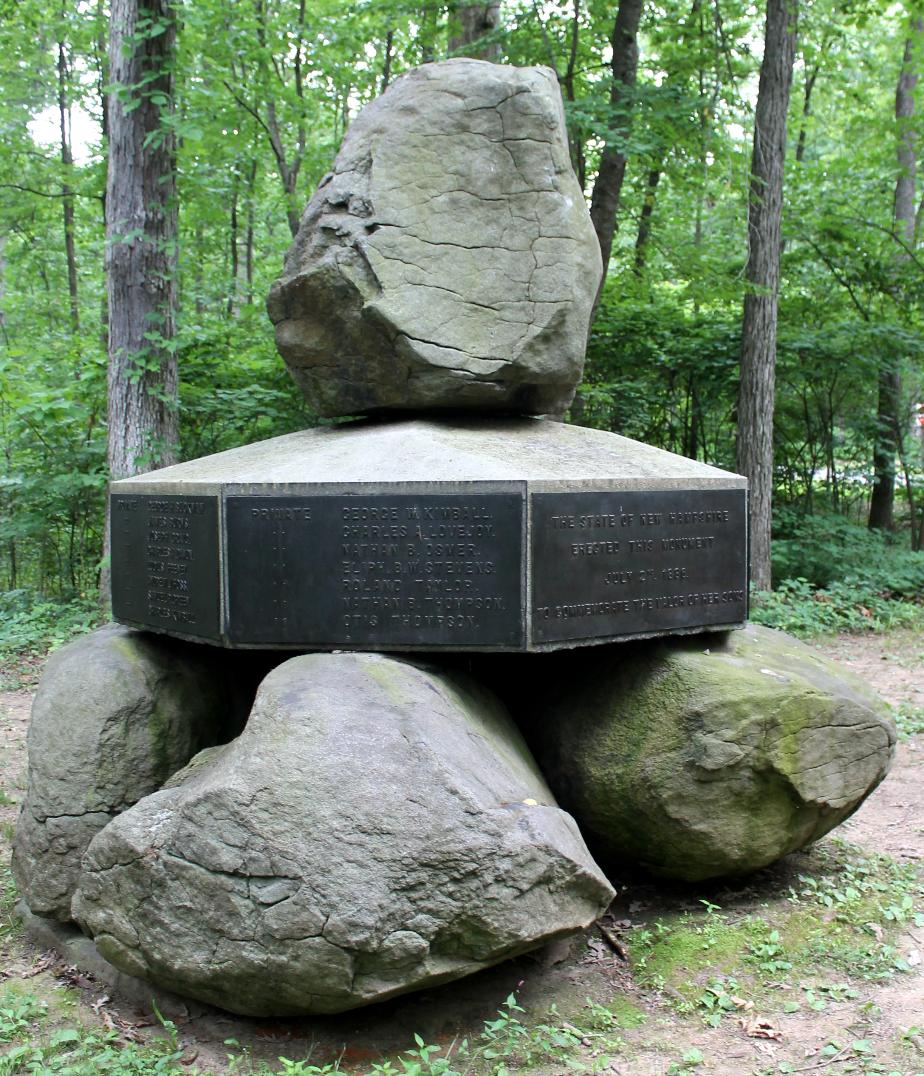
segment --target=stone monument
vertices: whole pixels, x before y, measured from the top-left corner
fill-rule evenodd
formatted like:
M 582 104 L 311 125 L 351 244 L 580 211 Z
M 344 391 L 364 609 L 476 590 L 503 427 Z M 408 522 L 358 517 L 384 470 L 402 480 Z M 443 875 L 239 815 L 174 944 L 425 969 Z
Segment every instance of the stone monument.
M 311 202 L 267 304 L 282 357 L 319 416 L 345 420 L 113 483 L 111 511 L 113 626 L 73 643 L 50 662 L 37 696 L 30 738 L 30 785 L 15 836 L 14 871 L 33 930 L 74 947 L 74 921 L 93 939 L 96 966 L 122 983 L 139 980 L 248 1015 L 333 1013 L 456 978 L 586 926 L 607 907 L 623 857 L 680 878 L 753 869 L 810 840 L 850 813 L 888 770 L 895 734 L 879 701 L 792 644 L 727 634 L 747 617 L 747 490 L 744 478 L 611 434 L 558 422 L 579 381 L 601 261 L 581 190 L 570 169 L 561 102 L 553 72 L 458 59 L 410 71 L 360 114 Z M 688 821 L 705 814 L 733 830 L 740 817 L 748 839 L 721 850 L 722 833 Z M 742 692 L 775 707 L 776 724 L 741 710 Z M 770 774 L 780 796 L 751 819 Z M 622 707 L 635 698 L 641 719 Z

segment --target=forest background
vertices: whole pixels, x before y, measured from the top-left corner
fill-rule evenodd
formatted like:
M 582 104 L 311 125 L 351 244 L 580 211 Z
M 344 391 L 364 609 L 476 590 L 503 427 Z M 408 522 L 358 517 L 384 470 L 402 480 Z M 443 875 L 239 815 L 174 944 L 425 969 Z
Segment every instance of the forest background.
M 175 420 L 174 443 L 148 442 L 136 470 L 169 458 L 192 458 L 318 423 L 278 359 L 263 302 L 304 207 L 357 111 L 410 66 L 464 52 L 515 64 L 547 64 L 557 71 L 565 102 L 573 164 L 590 202 L 619 173 L 609 270 L 590 336 L 585 378 L 568 418 L 735 470 L 744 296 L 760 294 L 748 274 L 748 210 L 754 126 L 767 11 L 742 0 L 519 0 L 474 6 L 399 0 L 193 0 L 173 5 L 135 3 L 137 40 L 168 41 L 158 74 L 138 80 L 124 112 L 142 105 L 157 112 L 145 150 L 171 149 L 170 198 L 179 223 L 165 262 L 176 310 L 170 324 L 144 327 L 151 354 L 176 363 L 180 390 L 160 401 Z M 921 106 L 915 109 L 918 69 L 924 61 L 921 13 L 914 5 L 863 0 L 803 0 L 799 11 L 785 157 L 773 437 L 773 591 L 755 601 L 756 617 L 791 630 L 877 627 L 918 618 L 924 583 L 924 200 L 916 182 Z M 0 650 L 20 651 L 60 641 L 98 619 L 107 480 L 107 382 L 112 330 L 106 295 L 106 180 L 111 114 L 108 4 L 103 0 L 0 0 L 0 587 Z M 886 512 L 870 504 L 874 488 L 895 490 Z M 476 8 L 489 17 L 476 27 L 462 25 Z M 129 231 L 107 241 L 128 246 L 139 238 Z M 143 361 L 127 379 L 147 377 Z

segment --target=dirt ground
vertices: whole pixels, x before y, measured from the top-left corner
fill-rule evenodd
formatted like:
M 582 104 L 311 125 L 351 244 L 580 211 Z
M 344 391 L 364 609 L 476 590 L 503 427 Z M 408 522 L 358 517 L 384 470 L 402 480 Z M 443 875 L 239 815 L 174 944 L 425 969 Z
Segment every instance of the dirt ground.
M 742 1007 L 710 1026 L 701 1009 L 668 983 L 646 980 L 636 954 L 638 931 L 703 909 L 703 900 L 722 910 L 713 934 L 707 921 L 702 948 L 715 944 L 717 954 L 737 923 L 765 920 L 771 928 L 784 913 L 785 894 L 837 844 L 827 837 L 815 850 L 797 854 L 735 886 L 691 890 L 628 877 L 607 918 L 608 932 L 592 929 L 578 937 L 456 983 L 339 1017 L 288 1022 L 245 1020 L 192 1004 L 175 1015 L 191 1072 L 249 1071 L 260 1061 L 309 1057 L 314 1064 L 338 1061 L 343 1072 L 366 1072 L 375 1061 L 413 1047 L 415 1034 L 442 1047 L 465 1036 L 473 1042 L 510 993 L 515 991 L 526 1022 L 587 1019 L 588 1003 L 605 1006 L 617 1015 L 607 1055 L 592 1033 L 569 1059 L 535 1056 L 511 1071 L 536 1071 L 544 1074 L 599 1071 L 635 1076 L 685 1076 L 689 1073 L 765 1076 L 780 1072 L 924 1075 L 924 872 L 917 875 L 915 914 L 908 914 L 893 939 L 901 969 L 877 978 L 844 971 L 846 986 L 805 983 L 805 970 L 779 984 L 779 1003 L 770 989 L 733 1001 Z M 903 739 L 890 777 L 836 834 L 868 854 L 885 853 L 899 864 L 924 870 L 924 734 Z M 150 1016 L 129 1002 L 108 997 L 105 987 L 13 934 L 0 941 L 0 983 L 19 983 L 33 991 L 67 991 L 69 1019 L 130 1029 L 150 1023 Z M 892 704 L 924 707 L 924 633 L 907 629 L 884 636 L 840 636 L 815 645 L 865 678 Z M 25 741 L 31 698 L 29 691 L 0 692 L 0 823 L 0 859 L 8 856 L 12 828 L 25 787 Z M 701 957 L 689 974 L 703 984 L 710 980 Z M 819 990 L 826 1001 L 784 1005 L 783 998 L 814 998 Z

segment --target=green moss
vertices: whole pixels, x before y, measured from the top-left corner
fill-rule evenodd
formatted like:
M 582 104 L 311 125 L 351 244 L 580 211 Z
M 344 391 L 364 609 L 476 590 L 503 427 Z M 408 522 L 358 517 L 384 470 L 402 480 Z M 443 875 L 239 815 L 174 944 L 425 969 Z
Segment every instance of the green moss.
M 630 948 L 636 968 L 638 980 L 643 985 L 672 990 L 691 1003 L 701 992 L 702 984 L 698 979 L 707 973 L 712 976 L 737 970 L 754 936 L 753 925 L 749 922 L 730 924 L 721 916 L 712 915 L 700 920 L 685 914 L 666 921 L 660 921 L 649 928 L 637 928 L 630 933 Z
M 364 670 L 371 679 L 377 684 L 384 694 L 397 708 L 402 709 L 408 705 L 408 680 L 409 674 L 407 666 L 403 662 L 388 660 L 373 660 L 364 662 Z
M 148 718 L 147 726 L 150 748 L 150 756 L 154 763 L 154 772 L 163 780 L 169 776 L 172 769 L 171 732 L 169 719 L 160 703 L 156 702 Z
M 641 1026 L 648 1021 L 648 1014 L 632 1003 L 629 999 L 622 996 L 617 996 L 611 1000 L 607 1007 L 619 1027 L 626 1030 L 630 1030 Z

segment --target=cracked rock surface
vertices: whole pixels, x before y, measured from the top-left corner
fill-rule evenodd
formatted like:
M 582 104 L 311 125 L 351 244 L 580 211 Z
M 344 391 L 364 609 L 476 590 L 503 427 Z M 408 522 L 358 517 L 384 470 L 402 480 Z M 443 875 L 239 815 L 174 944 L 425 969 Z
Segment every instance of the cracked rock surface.
M 199 757 L 170 783 L 112 821 L 89 848 L 74 905 L 77 917 L 109 962 L 162 987 L 241 1013 L 258 1016 L 334 1012 L 459 977 L 586 925 L 606 908 L 613 891 L 588 854 L 573 819 L 558 808 L 510 718 L 493 696 L 467 679 L 374 654 L 313 654 L 286 660 L 263 681 L 245 730 L 235 742 Z
M 80 638 L 50 656 L 36 693 L 28 735 L 29 783 L 14 837 L 13 870 L 19 892 L 34 914 L 67 922 L 82 855 L 92 839 L 112 818 L 160 786 L 202 748 L 218 742 L 228 720 L 229 701 L 224 678 L 206 649 L 118 626 L 110 625 Z
M 671 639 L 658 644 L 619 645 L 554 656 L 543 672 L 568 689 L 564 691 L 547 681 L 537 683 L 532 717 L 537 731 L 532 746 L 561 804 L 575 815 L 588 842 L 603 864 L 634 861 L 657 873 L 690 881 L 756 870 L 818 838 L 848 817 L 887 774 L 894 754 L 895 728 L 888 708 L 861 679 L 786 634 L 752 624 L 741 631 Z
M 554 73 L 545 67 L 515 68 L 469 59 L 456 59 L 414 68 L 362 111 L 350 127 L 332 168 L 310 201 L 267 305 L 280 351 L 295 380 L 320 415 L 331 416 L 409 409 L 469 409 L 548 413 L 566 408 L 580 379 L 591 310 L 602 271 L 599 249 L 582 193 L 570 165 L 561 97 Z

